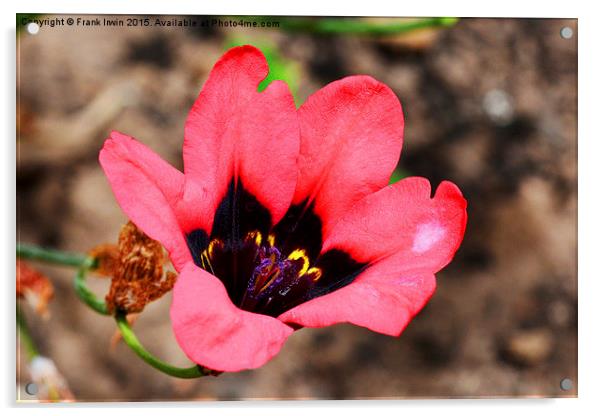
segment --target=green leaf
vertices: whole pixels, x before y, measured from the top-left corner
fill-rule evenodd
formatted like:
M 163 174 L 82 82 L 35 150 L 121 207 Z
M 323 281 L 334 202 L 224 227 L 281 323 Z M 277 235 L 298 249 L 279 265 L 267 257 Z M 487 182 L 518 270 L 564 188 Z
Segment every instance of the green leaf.
M 396 168 L 392 174 L 390 179 L 389 181 L 389 185 L 391 185 L 397 182 L 406 177 L 410 176 L 410 173 L 402 169 L 398 168 Z
M 351 34 L 371 36 L 385 36 L 411 32 L 422 29 L 444 27 L 450 27 L 456 24 L 460 19 L 452 17 L 435 17 L 416 19 L 399 18 L 395 20 L 385 19 L 379 21 L 375 19 L 357 18 L 323 18 L 291 17 L 282 19 L 280 27 L 287 31 L 304 32 L 308 32 L 316 34 Z

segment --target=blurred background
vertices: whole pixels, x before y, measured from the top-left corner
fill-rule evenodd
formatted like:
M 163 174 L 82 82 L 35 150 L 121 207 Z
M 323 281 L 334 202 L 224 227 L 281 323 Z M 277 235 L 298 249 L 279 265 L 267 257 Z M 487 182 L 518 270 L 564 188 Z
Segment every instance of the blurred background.
M 73 269 L 35 263 L 54 283 L 55 293 L 47 320 L 25 308 L 34 341 L 43 355 L 52 358 L 78 401 L 245 399 L 576 396 L 577 386 L 577 20 L 545 19 L 421 19 L 241 18 L 279 27 L 249 28 L 202 24 L 217 17 L 178 17 L 197 22 L 197 27 L 109 27 L 43 26 L 36 35 L 20 29 L 18 36 L 17 232 L 19 241 L 82 252 L 104 242 L 115 242 L 121 226 L 127 221 L 116 202 L 96 158 L 111 128 L 136 137 L 180 169 L 184 122 L 188 112 L 213 64 L 229 46 L 250 43 L 263 49 L 273 69 L 269 79 L 286 79 L 298 104 L 327 83 L 348 75 L 369 74 L 393 88 L 403 105 L 406 126 L 403 152 L 392 182 L 406 176 L 425 176 L 435 186 L 445 178 L 457 183 L 468 201 L 468 224 L 464 241 L 452 264 L 437 275 L 438 287 L 433 298 L 398 339 L 348 325 L 297 331 L 273 360 L 258 370 L 187 380 L 173 379 L 144 364 L 123 342 L 111 347 L 116 323 L 87 309 L 72 292 Z M 155 355 L 182 367 L 188 363 L 173 337 L 168 314 L 170 294 L 146 307 L 133 329 Z M 91 287 L 102 297 L 108 290 L 108 280 L 89 278 Z M 20 390 L 30 380 L 25 363 L 17 376 Z M 570 378 L 573 386 L 563 392 L 560 381 Z M 103 16 L 125 22 L 128 16 Z M 240 21 L 240 17 L 223 17 L 223 21 Z M 174 16 L 152 16 L 169 22 Z

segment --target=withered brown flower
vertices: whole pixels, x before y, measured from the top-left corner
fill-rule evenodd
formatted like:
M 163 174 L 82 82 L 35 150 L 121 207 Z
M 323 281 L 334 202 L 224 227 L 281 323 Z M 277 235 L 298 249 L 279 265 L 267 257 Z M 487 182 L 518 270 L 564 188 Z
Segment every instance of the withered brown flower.
M 54 294 L 54 289 L 49 279 L 43 274 L 35 269 L 23 260 L 17 259 L 16 268 L 16 293 L 17 297 L 23 297 L 34 307 L 37 313 L 43 317 L 48 317 L 48 304 Z
M 141 312 L 148 303 L 159 298 L 172 289 L 177 275 L 171 271 L 164 272 L 164 266 L 166 259 L 162 245 L 149 237 L 141 231 L 130 221 L 122 227 L 117 246 L 106 244 L 97 247 L 90 252 L 98 261 L 98 273 L 112 276 L 110 291 L 105 298 L 108 310 L 112 313 L 121 312 L 129 314 Z
M 95 273 L 104 277 L 113 277 L 116 273 L 119 267 L 120 261 L 120 256 L 119 247 L 115 244 L 110 244 L 108 243 L 97 246 L 88 252 L 89 256 L 95 259 L 96 263 Z

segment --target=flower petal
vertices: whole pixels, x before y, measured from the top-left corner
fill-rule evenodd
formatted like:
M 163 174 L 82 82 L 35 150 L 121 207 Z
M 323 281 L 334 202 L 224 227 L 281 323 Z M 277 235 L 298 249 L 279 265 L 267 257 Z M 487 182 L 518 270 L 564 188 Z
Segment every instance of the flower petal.
M 185 125 L 185 138 L 183 150 L 185 174 L 215 197 L 208 212 L 198 212 L 196 227 L 210 233 L 213 221 L 213 214 L 220 203 L 227 195 L 230 184 L 242 182 L 244 189 L 269 211 L 273 223 L 277 222 L 284 214 L 290 204 L 296 183 L 297 173 L 296 161 L 299 148 L 299 129 L 294 100 L 286 84 L 281 81 L 274 81 L 261 93 L 257 92 L 258 84 L 268 75 L 268 64 L 261 52 L 252 46 L 241 46 L 229 50 L 215 65 L 191 110 Z
M 399 261 L 400 270 L 423 268 L 435 273 L 449 263 L 462 241 L 467 221 L 466 202 L 457 186 L 447 180 L 440 184 L 433 199 L 429 182 L 426 178 L 412 177 L 400 181 L 366 197 L 355 205 L 338 221 L 330 234 L 326 236 L 322 252 L 336 248 L 350 254 L 354 260 L 363 263 L 372 263 L 394 255 Z
M 287 323 L 292 323 L 306 327 L 322 327 L 340 323 L 349 323 L 367 328 L 373 331 L 393 336 L 398 336 L 432 296 L 436 286 L 435 275 L 426 271 L 408 271 L 400 273 L 394 261 L 384 261 L 368 269 L 351 284 L 326 295 L 315 298 L 292 309 L 280 315 L 278 319 Z
M 349 253 L 356 261 L 369 265 L 351 284 L 326 295 L 315 298 L 282 314 L 277 318 L 284 322 L 313 327 L 319 327 L 347 321 L 389 335 L 398 335 L 432 295 L 435 288 L 434 273 L 449 263 L 459 246 L 464 234 L 466 223 L 466 202 L 458 188 L 450 182 L 442 182 L 436 192 L 435 197 L 431 199 L 429 182 L 423 178 L 407 178 L 374 194 L 368 196 L 353 206 L 335 226 L 325 242 L 323 252 L 334 249 Z M 318 284 L 333 284 L 319 281 Z
M 191 360 L 203 366 L 220 371 L 238 371 L 260 367 L 278 353 L 293 329 L 274 318 L 241 310 L 232 304 L 223 285 L 219 279 L 189 262 L 182 270 L 174 287 L 171 311 L 171 318 L 174 332 L 179 345 Z
M 368 76 L 351 76 L 331 83 L 310 96 L 298 110 L 301 135 L 301 144 L 299 160 L 299 177 L 294 199 L 295 204 L 314 202 L 314 210 L 322 220 L 324 233 L 328 234 L 335 221 L 355 202 L 386 185 L 398 161 L 402 146 L 404 121 L 401 105 L 393 91 L 385 85 Z
M 183 174 L 162 159 L 147 147 L 126 135 L 113 131 L 110 136 L 105 142 L 99 156 L 100 163 L 108 179 L 117 201 L 127 216 L 146 234 L 153 239 L 158 241 L 167 249 L 176 270 L 180 270 L 192 258 L 179 225 L 174 211 L 183 191 L 185 180 Z

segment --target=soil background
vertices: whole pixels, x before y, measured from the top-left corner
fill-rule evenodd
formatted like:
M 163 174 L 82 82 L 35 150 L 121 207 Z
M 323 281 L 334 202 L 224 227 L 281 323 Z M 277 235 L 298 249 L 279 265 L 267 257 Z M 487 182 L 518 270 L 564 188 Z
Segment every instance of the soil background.
M 452 27 L 393 37 L 330 35 L 272 29 L 127 27 L 43 27 L 36 36 L 23 31 L 18 36 L 17 228 L 19 241 L 83 252 L 101 243 L 115 242 L 121 225 L 126 222 L 98 163 L 98 153 L 110 130 L 116 129 L 139 139 L 181 170 L 181 149 L 185 118 L 213 64 L 232 41 L 270 45 L 298 71 L 298 102 L 329 82 L 352 74 L 368 74 L 392 87 L 403 104 L 406 128 L 399 174 L 428 177 L 434 187 L 444 178 L 457 183 L 468 201 L 468 223 L 465 239 L 453 262 L 437 275 L 438 287 L 432 299 L 398 339 L 349 325 L 297 331 L 273 360 L 260 369 L 192 380 L 173 379 L 144 364 L 123 344 L 110 348 L 116 324 L 84 307 L 72 293 L 72 269 L 35 264 L 54 281 L 55 293 L 48 320 L 39 319 L 31 309 L 25 309 L 35 340 L 43 354 L 53 359 L 79 401 L 397 398 L 450 397 L 576 396 L 577 388 L 577 20 L 546 19 L 462 19 Z M 149 305 L 134 327 L 142 342 L 159 357 L 182 366 L 188 363 L 173 337 L 168 315 L 171 294 Z M 103 296 L 109 285 L 105 279 L 89 279 L 94 291 Z M 571 378 L 574 387 L 565 392 L 560 389 L 561 379 Z M 565 39 L 559 35 L 564 26 L 573 28 L 573 38 Z M 27 371 L 17 375 L 20 388 L 28 381 Z

